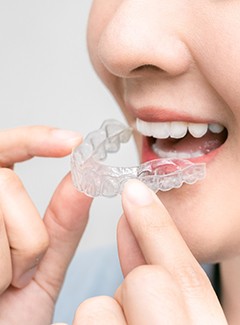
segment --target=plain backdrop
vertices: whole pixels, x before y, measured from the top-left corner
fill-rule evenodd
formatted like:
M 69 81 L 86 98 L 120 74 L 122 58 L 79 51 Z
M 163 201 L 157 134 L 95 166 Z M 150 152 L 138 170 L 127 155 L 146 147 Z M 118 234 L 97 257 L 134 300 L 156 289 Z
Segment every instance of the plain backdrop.
M 87 18 L 90 7 L 92 1 L 74 0 L 0 0 L 0 105 L 1 109 L 0 120 L 0 129 L 10 128 L 26 125 L 47 125 L 79 131 L 84 135 L 93 130 L 98 129 L 104 119 L 115 118 L 124 121 L 123 117 L 110 94 L 101 83 L 93 70 L 89 61 L 86 44 L 86 32 Z M 69 170 L 69 157 L 62 159 L 33 158 L 35 159 L 15 166 L 15 170 L 24 182 L 25 186 L 42 216 L 55 188 L 62 178 Z M 116 225 L 121 212 L 120 196 L 112 199 L 97 198 L 94 202 L 91 212 L 91 217 L 88 227 L 81 244 L 82 249 L 111 244 L 115 239 Z M 117 153 L 116 164 L 133 165 L 138 161 L 133 141 Z

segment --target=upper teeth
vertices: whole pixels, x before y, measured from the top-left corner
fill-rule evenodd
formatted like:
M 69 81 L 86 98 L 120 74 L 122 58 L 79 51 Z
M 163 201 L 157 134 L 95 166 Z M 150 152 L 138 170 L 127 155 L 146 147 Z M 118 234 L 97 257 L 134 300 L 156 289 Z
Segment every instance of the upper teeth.
M 169 122 L 148 122 L 138 119 L 136 121 L 136 127 L 138 131 L 142 134 L 146 136 L 162 139 L 165 139 L 169 137 L 177 139 L 183 138 L 188 132 L 195 138 L 199 138 L 203 136 L 207 133 L 208 129 L 214 133 L 221 133 L 225 127 L 217 123 L 208 124 L 206 123 L 192 123 L 175 121 Z

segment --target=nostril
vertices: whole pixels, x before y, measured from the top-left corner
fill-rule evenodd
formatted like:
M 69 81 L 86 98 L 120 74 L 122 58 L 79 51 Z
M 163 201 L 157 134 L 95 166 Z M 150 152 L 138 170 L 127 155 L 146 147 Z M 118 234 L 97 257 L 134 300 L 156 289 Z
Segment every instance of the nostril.
M 164 72 L 164 70 L 157 66 L 152 64 L 144 64 L 146 65 L 142 65 L 133 69 L 132 72 L 157 72 L 155 71 L 160 72 Z
M 112 74 L 119 77 L 128 77 L 136 73 L 149 73 L 160 72 L 168 74 L 170 76 L 177 76 L 187 72 L 192 65 L 193 61 L 188 49 L 185 44 L 178 39 L 165 35 L 155 48 L 149 39 L 145 40 L 146 45 L 139 41 L 135 40 L 131 42 L 129 39 L 123 40 L 120 38 L 115 39 L 107 33 L 100 40 L 98 46 L 98 58 L 106 69 Z

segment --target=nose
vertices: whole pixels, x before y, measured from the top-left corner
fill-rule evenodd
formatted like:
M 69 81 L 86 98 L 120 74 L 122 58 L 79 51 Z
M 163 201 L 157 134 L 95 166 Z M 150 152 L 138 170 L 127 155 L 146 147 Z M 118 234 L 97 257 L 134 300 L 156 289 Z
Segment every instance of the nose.
M 153 71 L 157 70 L 173 76 L 179 75 L 187 71 L 191 64 L 192 60 L 191 54 L 184 40 L 184 32 L 186 27 L 185 18 L 188 15 L 184 15 L 188 9 L 184 0 L 143 0 L 139 1 L 134 0 L 130 1 L 122 1 L 106 26 L 99 41 L 98 52 L 99 57 L 106 69 L 111 73 L 120 77 L 129 77 L 140 74 L 144 71 Z

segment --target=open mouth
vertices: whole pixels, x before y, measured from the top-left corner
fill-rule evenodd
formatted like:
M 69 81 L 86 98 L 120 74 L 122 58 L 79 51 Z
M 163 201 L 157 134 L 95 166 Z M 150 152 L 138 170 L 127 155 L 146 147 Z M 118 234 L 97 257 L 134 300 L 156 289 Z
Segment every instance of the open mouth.
M 154 156 L 161 158 L 166 158 L 171 159 L 176 158 L 187 159 L 191 159 L 205 156 L 219 148 L 226 141 L 228 133 L 226 128 L 222 125 L 218 123 L 192 123 L 179 121 L 163 122 L 148 122 L 138 119 L 136 121 L 136 128 L 145 138 L 145 148 L 147 145 L 149 151 L 151 151 Z

